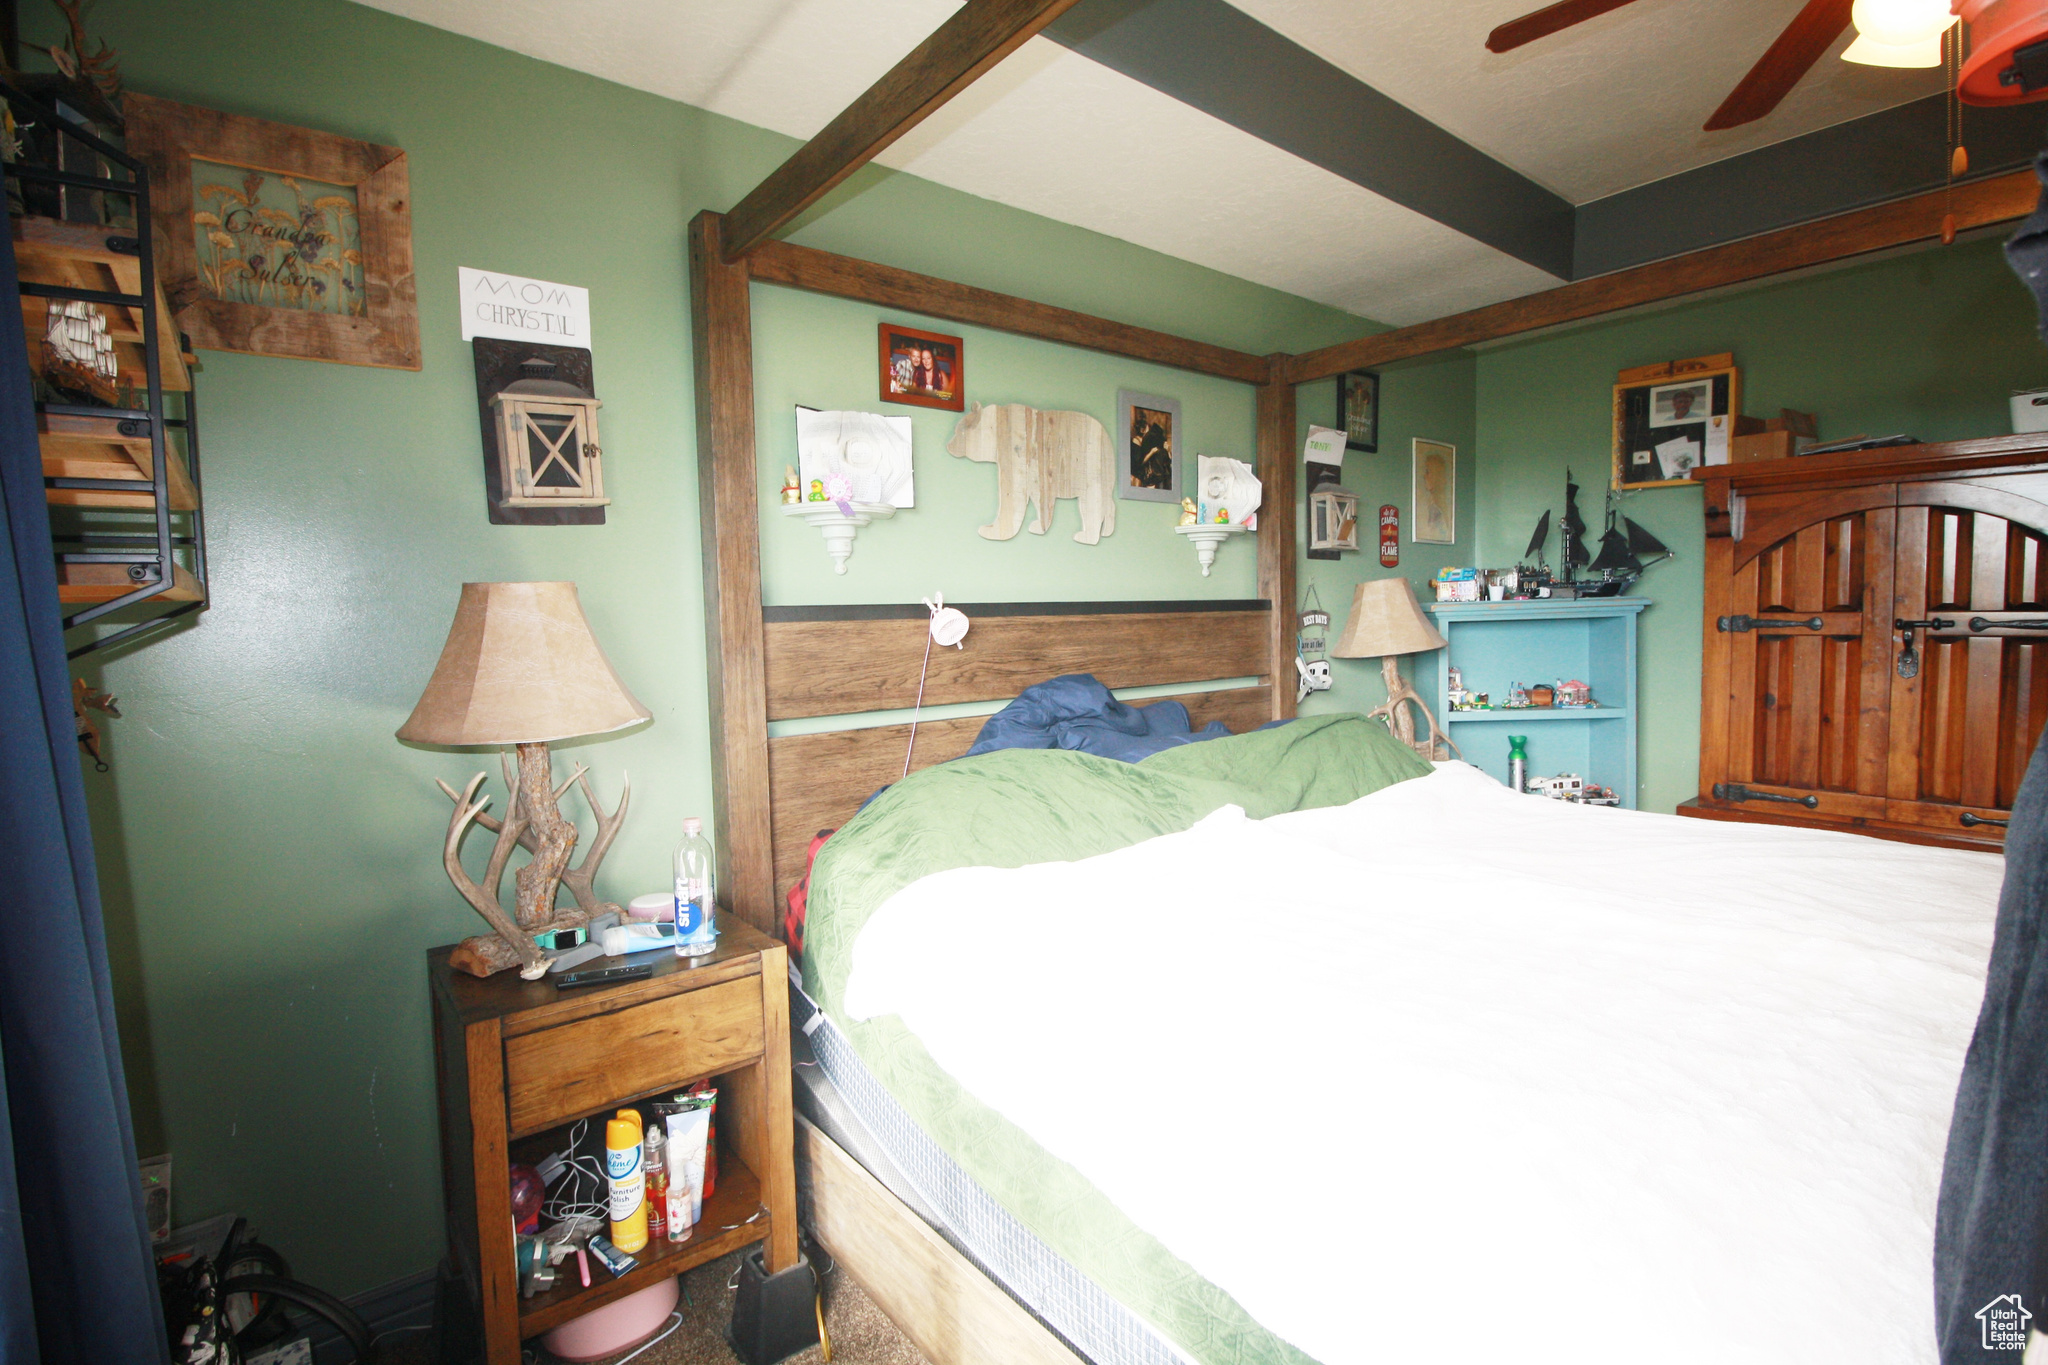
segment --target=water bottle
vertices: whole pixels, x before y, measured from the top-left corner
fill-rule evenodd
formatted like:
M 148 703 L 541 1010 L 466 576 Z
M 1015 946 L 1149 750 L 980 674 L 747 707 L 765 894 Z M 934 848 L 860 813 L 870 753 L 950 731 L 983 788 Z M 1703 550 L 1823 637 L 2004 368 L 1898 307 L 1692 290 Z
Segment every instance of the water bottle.
M 701 818 L 691 817 L 684 821 L 684 835 L 677 847 L 674 859 L 674 904 L 675 954 L 680 957 L 698 957 L 715 950 L 717 935 L 715 916 L 715 865 L 713 845 L 703 834 Z
M 1518 793 L 1525 793 L 1527 789 L 1527 769 L 1526 736 L 1510 736 L 1509 771 L 1509 788 Z

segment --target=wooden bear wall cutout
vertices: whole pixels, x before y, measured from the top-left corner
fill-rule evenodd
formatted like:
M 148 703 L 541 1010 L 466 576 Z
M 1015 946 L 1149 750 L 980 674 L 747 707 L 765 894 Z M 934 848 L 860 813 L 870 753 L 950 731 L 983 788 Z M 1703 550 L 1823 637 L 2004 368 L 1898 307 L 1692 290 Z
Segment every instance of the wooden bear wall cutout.
M 1031 532 L 1042 536 L 1050 528 L 1057 499 L 1077 498 L 1082 526 L 1073 539 L 1091 545 L 1115 530 L 1114 460 L 1109 432 L 1097 419 L 1084 413 L 1039 410 L 1020 404 L 985 406 L 977 401 L 959 420 L 946 448 L 951 455 L 998 466 L 998 507 L 994 523 L 978 528 L 983 538 L 1009 540 L 1024 526 L 1026 504 L 1036 507 Z
M 492 399 L 525 376 L 522 367 L 530 360 L 549 361 L 554 367 L 554 377 L 589 394 L 595 393 L 591 354 L 588 349 L 478 336 L 472 340 L 475 365 L 489 521 L 495 525 L 603 525 L 606 520 L 604 506 L 508 507 L 501 505 L 504 497 L 497 419 Z

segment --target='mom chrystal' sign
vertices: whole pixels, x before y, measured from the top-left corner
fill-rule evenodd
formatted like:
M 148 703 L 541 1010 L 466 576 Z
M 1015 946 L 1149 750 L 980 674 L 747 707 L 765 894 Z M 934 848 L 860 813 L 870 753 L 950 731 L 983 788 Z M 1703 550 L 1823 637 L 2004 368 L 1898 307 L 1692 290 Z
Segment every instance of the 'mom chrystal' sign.
M 458 267 L 462 339 L 483 336 L 587 348 L 591 346 L 588 289 L 466 267 Z

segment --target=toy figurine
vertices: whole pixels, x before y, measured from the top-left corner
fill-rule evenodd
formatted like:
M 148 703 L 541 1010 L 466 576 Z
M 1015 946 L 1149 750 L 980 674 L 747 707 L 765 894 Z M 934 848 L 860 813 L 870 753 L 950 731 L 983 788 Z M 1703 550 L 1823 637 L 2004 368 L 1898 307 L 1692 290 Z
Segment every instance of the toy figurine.
M 803 499 L 799 478 L 795 467 L 786 467 L 786 476 L 781 491 L 781 500 L 784 505 L 798 505 Z
M 1580 680 L 1558 681 L 1555 690 L 1555 705 L 1564 708 L 1588 708 L 1594 705 L 1589 685 Z
M 1509 685 L 1509 691 L 1507 699 L 1503 704 L 1503 709 L 1524 709 L 1530 707 L 1531 703 L 1528 690 L 1517 682 L 1511 681 Z
M 1195 502 L 1190 498 L 1182 498 L 1181 503 L 1181 516 L 1178 525 L 1194 525 L 1198 523 L 1199 518 Z
M 1230 520 L 1229 512 L 1227 507 L 1219 507 L 1216 514 L 1215 521 L 1216 524 L 1229 524 Z
M 808 502 L 822 502 L 827 500 L 825 495 L 823 481 L 819 479 L 810 480 Z

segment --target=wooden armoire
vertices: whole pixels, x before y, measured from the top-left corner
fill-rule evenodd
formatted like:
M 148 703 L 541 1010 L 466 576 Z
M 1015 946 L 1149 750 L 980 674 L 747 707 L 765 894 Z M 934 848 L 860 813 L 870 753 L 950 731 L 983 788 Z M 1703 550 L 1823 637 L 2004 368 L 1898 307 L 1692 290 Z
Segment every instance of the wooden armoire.
M 1682 815 L 1843 829 L 1922 843 L 1994 850 L 2002 846 L 2005 821 L 2048 709 L 2048 433 L 1719 466 L 1693 471 L 1705 490 L 1706 544 L 1700 795 L 1679 807 Z

